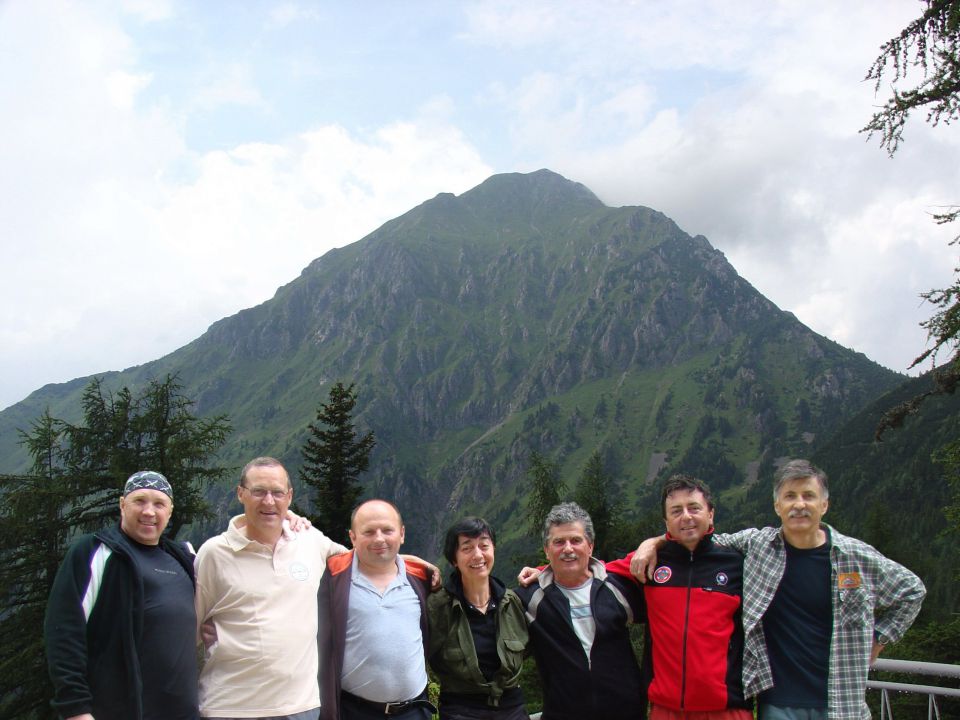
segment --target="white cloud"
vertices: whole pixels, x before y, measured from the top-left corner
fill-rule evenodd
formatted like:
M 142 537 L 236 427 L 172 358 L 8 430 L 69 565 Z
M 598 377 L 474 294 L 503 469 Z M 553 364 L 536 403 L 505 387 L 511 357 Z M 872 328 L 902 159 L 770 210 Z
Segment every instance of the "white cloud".
M 759 290 L 793 312 L 808 326 L 844 345 L 867 353 L 872 359 L 903 373 L 926 346 L 925 332 L 917 325 L 932 314 L 932 307 L 919 301 L 920 292 L 948 284 L 956 253 L 947 244 L 950 234 L 939 228 L 940 242 L 930 240 L 937 230 L 924 224 L 925 197 L 900 202 L 892 192 L 824 228 L 825 244 L 814 253 L 804 248 L 799 240 L 787 248 L 778 260 L 755 253 L 745 244 L 729 253 L 730 260 Z
M 313 21 L 320 18 L 320 14 L 316 8 L 293 2 L 283 2 L 271 8 L 268 14 L 270 28 L 276 30 L 281 30 L 298 21 Z
M 118 110 L 131 110 L 139 92 L 150 84 L 152 77 L 149 73 L 139 74 L 133 74 L 118 70 L 109 73 L 105 79 L 106 93 L 109 100 Z
M 129 14 L 138 18 L 141 22 L 148 23 L 158 22 L 167 20 L 174 16 L 172 4 L 170 0 L 121 0 L 119 5 L 125 13 Z
M 267 105 L 255 81 L 252 68 L 244 62 L 234 62 L 223 66 L 215 64 L 207 68 L 198 88 L 194 91 L 192 109 L 208 111 L 227 105 L 246 106 L 265 109 Z
M 341 127 L 329 126 L 308 131 L 284 144 L 247 144 L 225 152 L 209 153 L 200 159 L 197 180 L 173 190 L 167 203 L 161 208 L 152 233 L 168 240 L 164 248 L 181 259 L 185 284 L 204 282 L 207 296 L 217 297 L 224 313 L 271 296 L 276 288 L 296 276 L 304 266 L 327 250 L 353 241 L 441 190 L 462 192 L 486 177 L 491 171 L 455 131 L 439 129 L 428 133 L 411 124 L 383 127 L 368 137 L 355 137 Z M 214 275 L 209 268 L 220 268 Z
M 564 15 L 548 4 L 539 2 L 474 2 L 464 10 L 468 20 L 468 28 L 460 33 L 463 41 L 498 47 L 509 46 L 522 48 L 542 44 L 544 37 L 553 37 L 563 33 L 565 28 L 569 27 L 564 21 Z
M 368 137 L 357 137 L 336 126 L 317 128 L 283 144 L 250 144 L 197 157 L 193 182 L 179 186 L 163 185 L 147 196 L 115 182 L 89 183 L 83 194 L 83 207 L 75 207 L 62 221 L 71 228 L 67 245 L 49 236 L 50 250 L 45 256 L 14 259 L 15 278 L 0 291 L 4 313 L 0 341 L 12 354 L 0 360 L 0 375 L 18 378 L 17 393 L 43 383 L 144 362 L 162 355 L 200 335 L 215 320 L 269 298 L 279 286 L 293 279 L 310 261 L 330 249 L 354 241 L 391 218 L 441 191 L 464 192 L 492 173 L 455 129 L 402 124 L 381 128 Z M 89 348 L 72 359 L 59 356 L 58 346 Z M 58 357 L 57 367 L 30 359 L 36 353 Z M 48 310 L 48 288 L 57 287 L 58 299 L 53 314 Z M 0 403 L 20 399 L 8 389 Z M 34 286 L 29 276 L 39 273 L 45 282 Z M 48 202 L 60 199 L 48 193 Z

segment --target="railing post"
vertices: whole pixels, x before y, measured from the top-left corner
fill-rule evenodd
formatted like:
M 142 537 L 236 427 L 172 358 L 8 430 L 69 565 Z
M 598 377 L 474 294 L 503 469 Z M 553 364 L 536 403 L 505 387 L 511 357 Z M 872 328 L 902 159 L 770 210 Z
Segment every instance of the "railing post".
M 868 680 L 867 688 L 881 691 L 881 720 L 894 720 L 890 692 L 923 694 L 928 696 L 928 720 L 940 720 L 941 716 L 937 699 L 938 696 L 954 698 L 960 698 L 960 689 L 953 687 L 914 684 L 873 680 Z M 960 665 L 909 661 L 890 659 L 878 659 L 870 670 L 875 671 L 897 672 L 912 675 L 925 675 L 946 678 L 960 678 Z
M 881 720 L 893 720 L 888 691 L 885 689 L 881 689 Z

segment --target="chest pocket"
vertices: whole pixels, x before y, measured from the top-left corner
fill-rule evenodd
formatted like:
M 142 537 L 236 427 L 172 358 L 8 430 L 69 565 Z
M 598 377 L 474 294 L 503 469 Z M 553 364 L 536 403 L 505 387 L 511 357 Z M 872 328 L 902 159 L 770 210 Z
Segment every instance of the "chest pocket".
M 460 665 L 466 663 L 466 654 L 460 646 L 454 634 L 443 647 L 441 655 L 444 661 L 452 665 Z
M 873 607 L 869 595 L 862 586 L 851 589 L 843 589 L 837 590 L 838 594 L 840 613 L 840 622 L 844 627 L 861 626 L 872 627 L 873 617 Z
M 511 669 L 522 664 L 526 645 L 523 641 L 516 639 L 504 639 L 503 642 L 505 658 L 507 666 Z

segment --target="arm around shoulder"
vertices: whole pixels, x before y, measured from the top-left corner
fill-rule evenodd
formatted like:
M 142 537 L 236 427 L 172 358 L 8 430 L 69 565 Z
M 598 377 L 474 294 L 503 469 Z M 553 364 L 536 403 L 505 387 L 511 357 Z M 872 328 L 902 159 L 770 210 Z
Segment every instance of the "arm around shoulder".
M 734 549 L 745 555 L 750 551 L 750 547 L 752 543 L 762 538 L 764 532 L 760 529 L 754 528 L 749 528 L 733 533 L 715 533 L 711 536 L 716 544 Z
M 667 542 L 666 535 L 659 535 L 643 540 L 634 552 L 630 554 L 629 570 L 636 580 L 643 583 L 652 578 L 656 566 L 658 550 Z

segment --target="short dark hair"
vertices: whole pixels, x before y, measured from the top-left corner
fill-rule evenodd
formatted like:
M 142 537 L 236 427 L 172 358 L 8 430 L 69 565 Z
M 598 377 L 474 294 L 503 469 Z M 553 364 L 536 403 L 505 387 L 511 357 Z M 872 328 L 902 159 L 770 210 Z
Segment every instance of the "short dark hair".
M 664 484 L 661 494 L 661 508 L 664 518 L 666 518 L 666 502 L 668 497 L 673 493 L 679 491 L 700 491 L 706 501 L 708 510 L 714 510 L 710 488 L 705 482 L 688 474 L 678 473 L 670 477 Z
M 495 533 L 491 526 L 482 518 L 474 516 L 468 516 L 460 519 L 450 526 L 446 532 L 443 551 L 445 557 L 451 566 L 456 566 L 456 555 L 459 544 L 460 535 L 470 538 L 478 538 L 485 535 L 490 537 L 492 545 L 496 545 Z
M 824 500 L 829 497 L 828 479 L 826 473 L 805 459 L 793 459 L 781 467 L 776 473 L 773 490 L 773 495 L 775 502 L 784 484 L 791 481 L 812 478 L 816 479 L 821 489 Z

